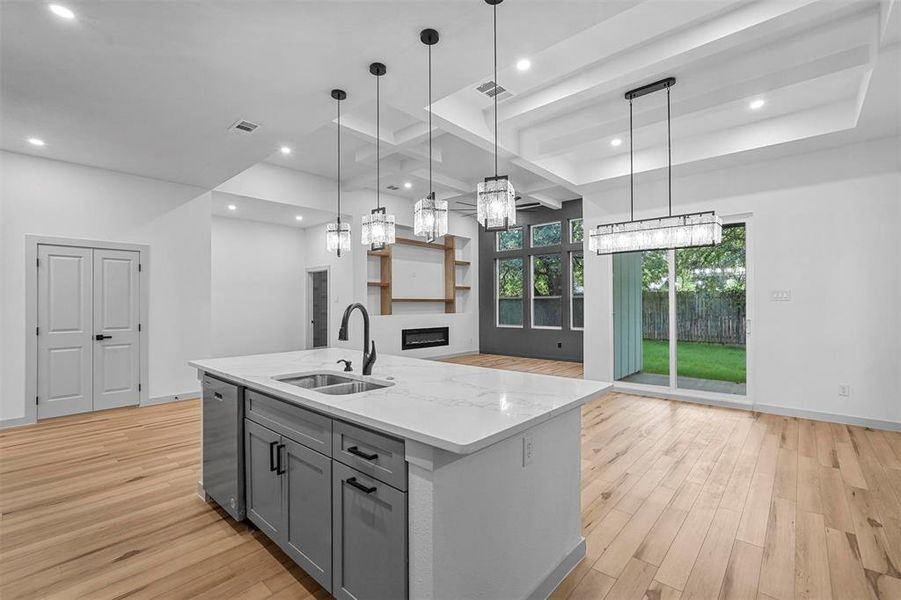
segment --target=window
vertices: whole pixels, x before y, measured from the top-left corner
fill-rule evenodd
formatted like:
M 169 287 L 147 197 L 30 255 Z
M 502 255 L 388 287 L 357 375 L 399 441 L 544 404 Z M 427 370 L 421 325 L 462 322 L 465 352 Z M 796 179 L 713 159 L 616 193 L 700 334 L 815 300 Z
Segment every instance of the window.
M 578 218 L 576 219 L 570 219 L 569 223 L 570 237 L 570 243 L 579 243 L 583 241 L 583 218 Z
M 497 326 L 522 327 L 523 323 L 523 293 L 524 285 L 523 258 L 512 258 L 508 259 L 497 259 L 497 266 Z
M 533 255 L 532 260 L 533 288 L 532 301 L 532 327 L 537 328 L 561 328 L 562 318 L 562 306 L 561 301 L 562 289 L 561 257 L 558 253 L 547 255 Z M 559 222 L 557 227 L 559 235 Z
M 496 232 L 496 247 L 497 251 L 519 250 L 523 248 L 523 230 L 521 226 L 504 231 Z
M 570 267 L 571 265 L 571 321 L 570 325 L 572 329 L 584 329 L 584 256 L 582 252 L 573 252 L 571 255 Z
M 550 223 L 531 226 L 531 247 L 537 247 L 552 246 L 561 244 L 561 222 Z

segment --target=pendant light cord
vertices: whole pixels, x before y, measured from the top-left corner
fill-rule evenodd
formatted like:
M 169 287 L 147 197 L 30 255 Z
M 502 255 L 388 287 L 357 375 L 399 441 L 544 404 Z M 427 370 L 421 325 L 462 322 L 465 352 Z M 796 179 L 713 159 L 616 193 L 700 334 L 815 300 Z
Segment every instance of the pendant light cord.
M 668 192 L 669 212 L 669 216 L 672 216 L 672 156 L 671 133 L 671 119 L 670 96 L 670 86 L 667 86 L 667 124 L 668 146 Z
M 377 209 L 380 209 L 380 76 L 376 75 L 377 99 L 377 117 L 376 121 L 377 137 L 377 180 L 376 184 L 377 198 Z
M 629 127 L 630 131 L 629 138 L 629 150 L 630 172 L 630 220 L 634 221 L 634 177 L 633 154 L 633 102 L 631 98 L 629 100 Z
M 429 125 L 428 129 L 429 143 L 429 195 L 433 196 L 432 171 L 432 71 L 431 44 L 428 47 L 428 99 Z
M 497 78 L 497 4 L 493 4 L 493 30 L 494 38 L 493 42 L 494 56 L 494 73 L 495 93 L 493 98 L 494 102 L 494 129 L 495 171 L 495 177 L 498 177 L 498 137 L 497 114 L 497 100 L 499 84 Z
M 340 223 L 341 207 L 341 159 L 340 155 L 341 151 L 341 138 L 340 131 L 341 127 L 340 98 L 337 101 L 337 185 L 337 222 Z

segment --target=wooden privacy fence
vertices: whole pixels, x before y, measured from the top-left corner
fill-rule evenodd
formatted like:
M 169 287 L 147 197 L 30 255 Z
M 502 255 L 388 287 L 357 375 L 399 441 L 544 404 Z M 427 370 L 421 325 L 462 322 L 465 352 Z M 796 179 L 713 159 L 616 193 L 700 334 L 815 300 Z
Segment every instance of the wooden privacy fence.
M 690 292 L 676 292 L 677 340 L 682 341 L 745 345 L 745 331 L 746 306 L 744 297 Z M 663 340 L 669 339 L 668 295 L 666 291 L 644 291 L 642 294 L 643 334 L 644 339 Z

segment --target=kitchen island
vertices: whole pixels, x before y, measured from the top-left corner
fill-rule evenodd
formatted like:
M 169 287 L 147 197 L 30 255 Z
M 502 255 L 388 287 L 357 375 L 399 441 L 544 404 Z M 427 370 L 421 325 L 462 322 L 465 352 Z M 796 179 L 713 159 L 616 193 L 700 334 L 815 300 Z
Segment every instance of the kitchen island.
M 359 360 L 359 353 L 346 349 L 327 349 L 192 361 L 205 383 L 204 410 L 233 402 L 241 405 L 232 414 L 243 421 L 243 457 L 248 517 L 337 598 L 544 598 L 586 553 L 580 525 L 580 406 L 611 387 L 607 383 L 497 370 L 394 356 L 380 356 L 370 377 L 342 372 L 338 359 Z M 207 383 L 235 393 L 211 391 L 207 400 Z M 330 526 L 322 525 L 329 507 Z M 204 430 L 205 443 L 214 434 Z

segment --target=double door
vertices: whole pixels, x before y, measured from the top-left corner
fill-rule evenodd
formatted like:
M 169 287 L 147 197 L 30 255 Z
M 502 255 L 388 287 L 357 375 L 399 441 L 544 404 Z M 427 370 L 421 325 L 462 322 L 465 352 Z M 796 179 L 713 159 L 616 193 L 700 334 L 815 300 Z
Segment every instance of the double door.
M 38 419 L 138 404 L 140 397 L 140 333 L 139 252 L 49 245 L 38 246 L 38 287 L 37 309 L 38 318 L 37 410 Z

